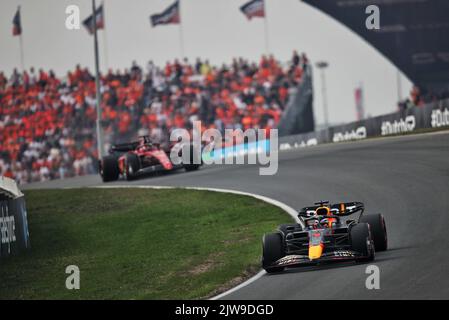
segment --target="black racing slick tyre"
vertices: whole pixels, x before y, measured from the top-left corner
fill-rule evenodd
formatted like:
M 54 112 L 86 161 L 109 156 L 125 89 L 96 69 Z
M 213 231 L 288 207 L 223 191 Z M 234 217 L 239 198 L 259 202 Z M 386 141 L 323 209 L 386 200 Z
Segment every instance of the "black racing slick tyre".
M 283 224 L 279 226 L 278 229 L 280 231 L 285 235 L 292 232 L 298 232 L 303 230 L 299 224 Z
M 195 155 L 195 150 L 193 145 L 191 145 L 187 147 L 191 148 L 190 149 L 190 157 L 189 162 L 188 164 L 184 164 L 184 167 L 186 171 L 193 171 L 198 170 L 201 164 L 195 163 L 194 163 L 195 158 L 194 153 Z M 199 161 L 202 162 L 202 159 L 200 158 L 197 162 Z M 201 157 L 201 153 L 200 156 Z
M 116 157 L 112 156 L 107 156 L 103 157 L 100 163 L 100 174 L 102 178 L 103 182 L 107 182 L 114 181 L 118 180 L 119 176 L 119 172 L 118 161 Z
M 184 165 L 184 169 L 187 171 L 194 171 L 199 169 L 200 165 L 192 164 L 187 164 L 189 165 Z
M 262 266 L 267 273 L 272 273 L 284 271 L 284 267 L 272 267 L 271 265 L 278 260 L 284 256 L 283 241 L 282 237 L 280 233 L 273 233 L 271 234 L 265 234 L 263 238 L 263 247 Z
M 351 245 L 353 250 L 361 254 L 363 256 L 359 258 L 356 261 L 365 262 L 374 260 L 375 252 L 369 225 L 366 223 L 359 223 L 351 228 L 350 233 Z
M 360 219 L 360 222 L 368 223 L 370 226 L 376 252 L 384 251 L 387 250 L 388 245 L 387 232 L 386 227 L 385 220 L 382 214 L 371 214 L 367 215 L 363 215 Z
M 135 178 L 137 173 L 140 169 L 140 163 L 139 159 L 137 155 L 132 153 L 128 153 L 125 157 L 124 168 L 124 173 L 125 179 L 129 181 L 134 179 Z

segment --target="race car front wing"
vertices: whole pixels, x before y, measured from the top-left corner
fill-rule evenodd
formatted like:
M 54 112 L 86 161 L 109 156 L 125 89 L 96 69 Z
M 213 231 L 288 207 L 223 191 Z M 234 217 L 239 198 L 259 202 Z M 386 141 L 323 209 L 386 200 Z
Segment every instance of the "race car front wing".
M 288 255 L 283 257 L 275 262 L 272 266 L 275 267 L 284 267 L 304 265 L 314 265 L 318 263 L 324 262 L 341 261 L 346 261 L 355 260 L 359 258 L 365 258 L 365 256 L 355 251 L 351 250 L 336 250 L 323 253 L 320 258 L 316 259 L 310 259 L 308 255 Z
M 178 165 L 173 165 L 172 169 L 170 170 L 165 169 L 163 165 L 159 164 L 155 165 L 149 166 L 142 168 L 135 173 L 136 176 L 147 174 L 154 172 L 160 172 L 176 170 L 184 167 L 183 166 L 182 164 Z

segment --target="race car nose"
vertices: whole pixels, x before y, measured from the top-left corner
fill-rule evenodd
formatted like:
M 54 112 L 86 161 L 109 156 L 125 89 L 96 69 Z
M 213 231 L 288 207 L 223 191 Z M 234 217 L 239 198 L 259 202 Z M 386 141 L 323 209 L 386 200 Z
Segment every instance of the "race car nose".
M 310 260 L 314 260 L 320 258 L 322 254 L 323 248 L 321 244 L 320 245 L 310 246 L 309 249 L 309 258 Z

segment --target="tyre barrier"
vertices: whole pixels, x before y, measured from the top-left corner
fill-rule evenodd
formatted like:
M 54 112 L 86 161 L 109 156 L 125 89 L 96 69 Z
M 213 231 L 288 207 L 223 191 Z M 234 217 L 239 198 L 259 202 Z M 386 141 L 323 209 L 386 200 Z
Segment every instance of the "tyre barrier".
M 14 180 L 1 176 L 0 177 L 0 260 L 10 255 L 18 253 L 30 247 L 29 231 L 28 229 L 27 214 L 24 195 L 20 190 Z

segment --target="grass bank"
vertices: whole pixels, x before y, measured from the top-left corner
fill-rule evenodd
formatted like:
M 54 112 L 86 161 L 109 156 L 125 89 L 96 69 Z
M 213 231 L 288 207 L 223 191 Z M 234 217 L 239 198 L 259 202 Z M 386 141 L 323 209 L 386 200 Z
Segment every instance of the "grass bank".
M 209 297 L 237 284 L 260 269 L 261 241 L 262 234 L 272 230 L 279 224 L 291 220 L 281 209 L 250 197 L 204 191 L 183 190 L 119 189 L 71 189 L 67 190 L 31 190 L 25 192 L 32 248 L 26 253 L 0 261 L 1 278 L 0 285 L 0 298 L 5 299 L 188 299 Z M 69 290 L 65 288 L 66 268 L 71 264 L 80 268 L 80 290 Z

